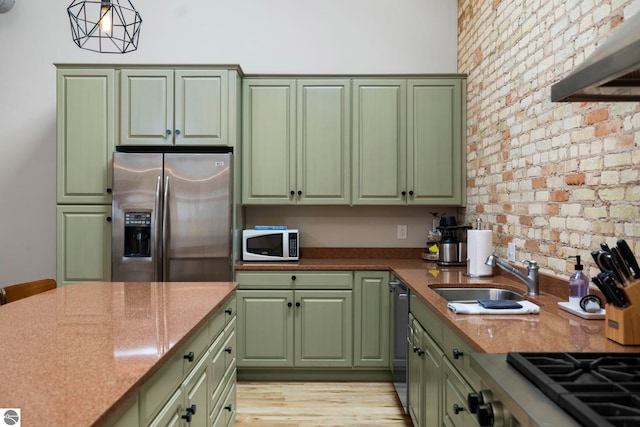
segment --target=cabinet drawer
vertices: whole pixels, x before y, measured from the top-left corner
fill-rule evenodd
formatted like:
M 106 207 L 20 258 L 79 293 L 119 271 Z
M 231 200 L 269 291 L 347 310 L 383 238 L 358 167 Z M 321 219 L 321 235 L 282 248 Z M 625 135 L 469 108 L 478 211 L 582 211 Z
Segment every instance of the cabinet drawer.
M 146 383 L 143 386 L 140 392 L 140 410 L 142 423 L 146 425 L 161 408 L 162 404 L 168 400 L 170 396 L 178 387 L 183 378 L 183 354 L 178 352 Z
M 213 316 L 209 322 L 209 342 L 213 342 L 216 338 L 223 330 L 225 326 L 231 319 L 235 317 L 237 307 L 236 304 L 236 299 L 235 294 L 230 300 L 223 304 L 219 311 Z
M 233 425 L 236 415 L 236 389 L 235 370 L 232 376 L 229 377 L 223 388 L 224 391 L 222 395 L 223 397 L 214 405 L 213 410 L 210 416 L 211 421 L 210 425 L 214 427 L 225 427 Z
M 350 271 L 326 271 L 322 272 L 296 271 L 260 272 L 245 272 L 236 272 L 236 279 L 241 289 L 332 289 L 352 289 L 353 285 L 353 273 Z
M 410 311 L 423 327 L 441 347 L 443 344 L 443 321 L 419 299 L 415 294 L 411 293 L 410 296 L 410 304 L 409 302 Z
M 445 425 L 462 426 L 477 426 L 478 424 L 475 417 L 468 411 L 467 404 L 467 396 L 474 391 L 469 386 L 456 371 L 454 367 L 445 359 L 443 372 L 444 382 L 443 386 L 444 400 L 443 417 Z
M 208 327 L 202 327 L 181 349 L 180 354 L 183 361 L 183 375 L 186 376 L 197 363 L 207 350 L 210 342 L 209 338 Z
M 446 357 L 449 361 L 461 374 L 469 384 L 471 386 L 476 389 L 480 389 L 480 379 L 476 372 L 471 368 L 470 363 L 471 359 L 470 354 L 476 352 L 455 333 L 448 328 L 444 327 L 444 344 L 443 348 Z

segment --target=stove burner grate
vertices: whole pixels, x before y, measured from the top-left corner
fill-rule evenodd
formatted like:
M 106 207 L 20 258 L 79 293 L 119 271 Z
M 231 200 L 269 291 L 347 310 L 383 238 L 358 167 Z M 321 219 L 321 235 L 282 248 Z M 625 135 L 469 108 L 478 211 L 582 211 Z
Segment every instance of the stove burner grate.
M 640 426 L 640 353 L 521 353 L 513 352 L 507 354 L 507 361 L 551 399 L 586 426 L 598 427 L 611 426 L 621 427 Z

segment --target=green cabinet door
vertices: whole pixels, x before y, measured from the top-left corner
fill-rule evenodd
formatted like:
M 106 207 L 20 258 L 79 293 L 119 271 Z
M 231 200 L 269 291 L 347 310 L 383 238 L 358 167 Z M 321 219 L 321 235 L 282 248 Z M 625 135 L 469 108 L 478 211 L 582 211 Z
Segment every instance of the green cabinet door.
M 242 138 L 243 142 L 242 165 L 242 200 L 244 204 L 288 204 L 294 202 L 296 169 L 296 158 L 294 141 L 295 135 L 295 80 L 275 79 L 244 79 L 243 84 L 243 129 Z
M 73 206 L 57 205 L 57 281 L 59 285 L 90 281 L 110 281 L 111 277 L 111 206 Z
M 464 78 L 422 78 L 418 79 L 390 79 L 370 80 L 362 79 L 353 81 L 353 204 L 384 205 L 462 205 L 465 199 L 464 136 Z
M 438 427 L 442 426 L 442 395 L 443 393 L 441 389 L 442 377 L 443 351 L 429 335 L 426 331 L 423 330 L 421 339 L 424 350 L 423 361 L 423 374 L 421 388 L 421 403 L 424 415 L 423 419 L 425 427 Z
M 321 204 L 326 205 L 341 204 L 345 205 L 350 203 L 350 89 L 350 80 L 310 80 L 302 79 L 297 81 L 297 141 L 296 145 L 297 165 L 295 194 L 298 204 Z
M 337 291 L 323 290 L 321 291 L 295 291 L 295 366 L 300 367 L 352 367 L 352 291 Z
M 243 168 L 242 200 L 244 204 L 350 204 L 350 81 L 346 79 L 274 79 L 244 79 L 243 84 Z
M 229 103 L 228 70 L 175 70 L 175 107 L 174 116 L 175 122 L 174 141 L 176 145 L 229 145 L 228 126 Z
M 461 79 L 413 79 L 408 81 L 407 166 L 407 190 L 409 194 L 408 204 L 457 205 L 462 204 L 463 170 L 463 157 L 462 88 Z
M 225 145 L 229 144 L 228 127 L 229 101 L 228 70 L 204 69 L 122 69 L 120 73 L 120 123 L 121 132 L 119 145 Z
M 293 291 L 265 290 L 240 290 L 236 292 L 237 298 L 237 366 L 266 367 L 288 367 L 293 366 Z
M 390 347 L 389 341 L 390 337 L 390 308 L 389 273 L 382 271 L 355 271 L 354 279 L 354 366 L 367 367 L 390 367 L 389 353 Z
M 115 138 L 115 72 L 111 69 L 68 69 L 58 68 L 57 73 L 57 204 L 110 204 L 112 180 L 111 164 Z
M 174 105 L 174 85 L 173 70 L 135 69 L 122 69 L 120 73 L 120 136 L 119 145 L 172 145 L 175 130 L 173 113 Z
M 407 159 L 406 146 L 406 79 L 366 79 L 353 81 L 353 172 L 352 176 L 353 194 L 353 204 L 382 205 L 406 205 L 406 163 Z

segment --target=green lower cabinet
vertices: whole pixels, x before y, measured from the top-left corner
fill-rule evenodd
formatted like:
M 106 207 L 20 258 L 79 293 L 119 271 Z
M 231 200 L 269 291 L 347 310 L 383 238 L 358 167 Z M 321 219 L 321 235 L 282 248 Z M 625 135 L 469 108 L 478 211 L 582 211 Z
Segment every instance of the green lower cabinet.
M 111 281 L 111 205 L 70 205 L 57 205 L 57 286 L 73 283 L 92 281 Z
M 467 408 L 467 396 L 474 391 L 466 382 L 460 374 L 446 358 L 443 361 L 443 391 L 444 395 L 443 408 L 443 425 L 450 427 L 478 427 L 478 423 L 474 415 L 469 412 Z
M 326 291 L 295 291 L 295 323 L 294 327 L 295 335 L 295 366 L 304 367 L 352 367 L 352 333 L 353 329 L 352 318 L 352 291 L 332 290 Z
M 238 340 L 237 367 L 352 367 L 352 291 L 340 290 L 315 291 L 237 290 L 238 306 L 237 316 Z
M 389 281 L 389 272 L 383 271 L 355 271 L 354 276 L 354 367 L 390 367 L 390 362 L 390 294 L 388 285 Z
M 292 308 L 293 302 L 293 291 L 285 290 L 238 290 L 237 294 L 237 367 L 289 367 L 293 366 L 293 324 L 294 312 Z
M 412 419 L 414 427 L 429 427 L 442 426 L 442 393 L 441 388 L 442 378 L 443 352 L 416 319 L 410 314 L 409 321 L 409 408 L 409 414 Z

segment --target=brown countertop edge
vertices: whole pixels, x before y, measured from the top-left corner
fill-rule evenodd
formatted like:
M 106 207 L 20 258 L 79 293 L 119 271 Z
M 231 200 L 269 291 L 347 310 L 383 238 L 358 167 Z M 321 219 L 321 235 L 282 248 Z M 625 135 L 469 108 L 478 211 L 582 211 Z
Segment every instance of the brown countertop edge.
M 525 285 L 499 268 L 494 268 L 494 275 L 490 277 L 472 278 L 465 276 L 466 267 L 443 267 L 432 261 L 426 261 L 421 258 L 422 248 L 411 249 L 381 248 L 308 248 L 307 253 L 315 257 L 303 257 L 297 262 L 237 262 L 236 271 L 279 270 L 313 271 L 318 270 L 389 270 L 409 286 L 412 292 L 441 319 L 461 336 L 476 351 L 484 353 L 506 353 L 511 351 L 578 352 L 640 352 L 640 346 L 624 346 L 606 338 L 604 319 L 584 319 L 563 310 L 558 306 L 558 302 L 568 300 L 568 280 L 540 272 L 540 296 L 525 298 L 539 305 L 541 309 L 539 314 L 523 315 L 472 315 L 456 314 L 447 308 L 447 302 L 433 291 L 433 287 L 451 286 L 462 287 L 488 287 L 497 286 L 526 293 Z M 592 285 L 589 293 L 602 295 Z M 525 267 L 515 266 L 525 271 Z

